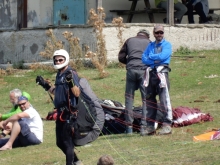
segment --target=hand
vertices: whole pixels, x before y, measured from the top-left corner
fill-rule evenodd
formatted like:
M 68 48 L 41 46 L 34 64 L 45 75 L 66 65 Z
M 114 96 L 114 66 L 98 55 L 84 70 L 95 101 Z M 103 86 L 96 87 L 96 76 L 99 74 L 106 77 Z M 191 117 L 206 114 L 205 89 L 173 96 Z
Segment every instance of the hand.
M 65 73 L 65 78 L 67 82 L 69 82 L 73 79 L 72 72 L 70 70 Z
M 2 123 L 3 129 L 7 130 L 7 125 L 8 123 L 5 119 Z
M 65 75 L 66 82 L 68 82 L 69 88 L 72 88 L 74 85 L 73 81 L 72 78 L 73 80 L 73 75 L 71 74 L 73 74 L 70 70 L 66 72 Z
M 48 82 L 44 80 L 42 76 L 37 76 L 36 79 L 36 83 L 40 85 L 47 91 L 48 91 L 51 87 Z

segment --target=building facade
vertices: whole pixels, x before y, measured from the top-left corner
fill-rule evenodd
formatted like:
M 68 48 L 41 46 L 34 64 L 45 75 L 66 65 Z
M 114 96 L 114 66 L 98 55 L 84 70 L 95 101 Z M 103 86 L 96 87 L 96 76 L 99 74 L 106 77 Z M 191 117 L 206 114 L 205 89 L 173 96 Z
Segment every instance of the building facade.
M 49 39 L 45 33 L 49 28 L 52 28 L 57 39 L 63 41 L 67 50 L 69 49 L 68 43 L 62 35 L 63 32 L 68 31 L 72 32 L 76 37 L 80 38 L 80 45 L 82 49 L 85 45 L 89 46 L 91 51 L 96 51 L 96 34 L 91 26 L 87 25 L 87 21 L 89 16 L 89 11 L 91 8 L 95 9 L 99 4 L 100 0 L 16 0 L 0 0 L 0 64 L 14 63 L 19 61 L 30 62 L 37 62 L 45 60 L 38 54 L 43 51 L 47 40 Z M 165 25 L 166 32 L 165 37 L 172 43 L 174 51 L 181 46 L 196 50 L 201 49 L 220 49 L 220 24 L 205 24 L 184 24 L 174 25 L 176 26 Z M 108 24 L 103 30 L 105 37 L 107 54 L 108 60 L 117 60 L 117 54 L 120 48 L 120 43 L 118 37 L 118 31 L 111 23 L 114 17 L 119 17 L 114 13 L 110 12 L 110 10 L 117 9 L 129 9 L 132 1 L 126 0 L 102 0 L 102 5 L 105 10 L 106 16 L 105 22 Z M 135 35 L 140 28 L 147 28 L 151 33 L 154 24 L 149 23 L 148 16 L 145 14 L 134 15 L 132 23 L 126 23 L 122 35 L 123 40 Z M 211 7 L 220 8 L 220 1 L 213 0 L 209 0 Z M 162 23 L 162 19 L 164 15 L 155 15 L 155 21 L 158 23 Z M 140 0 L 137 5 L 138 10 L 144 8 L 144 1 Z M 155 0 L 150 0 L 152 8 Z M 123 14 L 123 19 L 126 20 L 127 16 Z M 153 34 L 150 40 L 154 40 Z

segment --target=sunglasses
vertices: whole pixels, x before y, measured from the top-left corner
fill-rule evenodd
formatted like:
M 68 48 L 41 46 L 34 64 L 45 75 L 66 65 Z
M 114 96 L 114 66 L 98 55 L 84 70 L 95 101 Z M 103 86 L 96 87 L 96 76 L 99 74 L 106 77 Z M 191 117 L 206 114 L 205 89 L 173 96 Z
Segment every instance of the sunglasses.
M 18 104 L 19 107 L 24 105 L 28 102 L 23 102 L 25 103 Z
M 164 32 L 163 31 L 160 31 L 156 32 L 153 33 L 157 34 L 164 34 Z
M 63 62 L 65 60 L 63 59 L 55 59 L 54 62 Z

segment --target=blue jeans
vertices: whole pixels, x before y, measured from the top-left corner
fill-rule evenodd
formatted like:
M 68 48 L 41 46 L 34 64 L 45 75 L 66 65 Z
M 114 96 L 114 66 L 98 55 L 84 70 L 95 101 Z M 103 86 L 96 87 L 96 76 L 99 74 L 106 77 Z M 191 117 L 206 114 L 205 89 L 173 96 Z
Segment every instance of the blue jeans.
M 21 128 L 21 130 L 19 134 L 15 140 L 12 147 L 14 148 L 19 147 L 25 147 L 31 145 L 36 145 L 41 143 L 41 141 L 37 138 L 35 134 L 31 132 L 29 127 L 21 118 L 18 122 Z M 9 138 L 4 138 L 6 139 L 0 139 L 0 147 L 4 146 L 4 145 L 8 142 Z
M 136 90 L 140 89 L 140 91 L 142 99 L 142 119 L 140 125 L 146 125 L 146 113 L 147 115 L 146 108 L 146 99 L 145 88 L 143 85 L 143 79 L 145 71 L 145 70 L 128 69 L 127 71 L 126 78 L 126 82 L 125 99 L 125 117 L 126 123 L 131 126 L 134 120 L 133 113 L 133 106 L 135 91 Z

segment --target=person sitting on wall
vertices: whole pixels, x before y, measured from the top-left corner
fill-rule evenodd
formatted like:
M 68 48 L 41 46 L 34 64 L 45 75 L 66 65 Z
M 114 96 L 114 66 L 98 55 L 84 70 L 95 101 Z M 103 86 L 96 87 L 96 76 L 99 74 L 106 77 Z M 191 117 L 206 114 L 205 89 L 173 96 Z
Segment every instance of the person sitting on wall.
M 187 11 L 187 7 L 183 4 L 177 0 L 174 0 L 174 10 L 175 8 L 174 17 L 174 23 L 181 23 L 182 18 Z M 166 10 L 166 12 L 168 8 L 167 4 L 167 0 L 155 0 L 155 5 L 157 8 L 161 8 Z M 164 18 L 164 23 L 167 23 L 167 18 Z
M 209 7 L 208 0 L 182 0 L 183 4 L 185 4 L 187 6 L 188 12 L 187 10 L 188 20 L 189 24 L 194 24 L 195 22 L 194 23 L 194 18 L 193 11 L 195 10 L 198 15 L 199 15 L 200 19 L 199 23 L 209 23 L 207 18 L 209 11 Z

